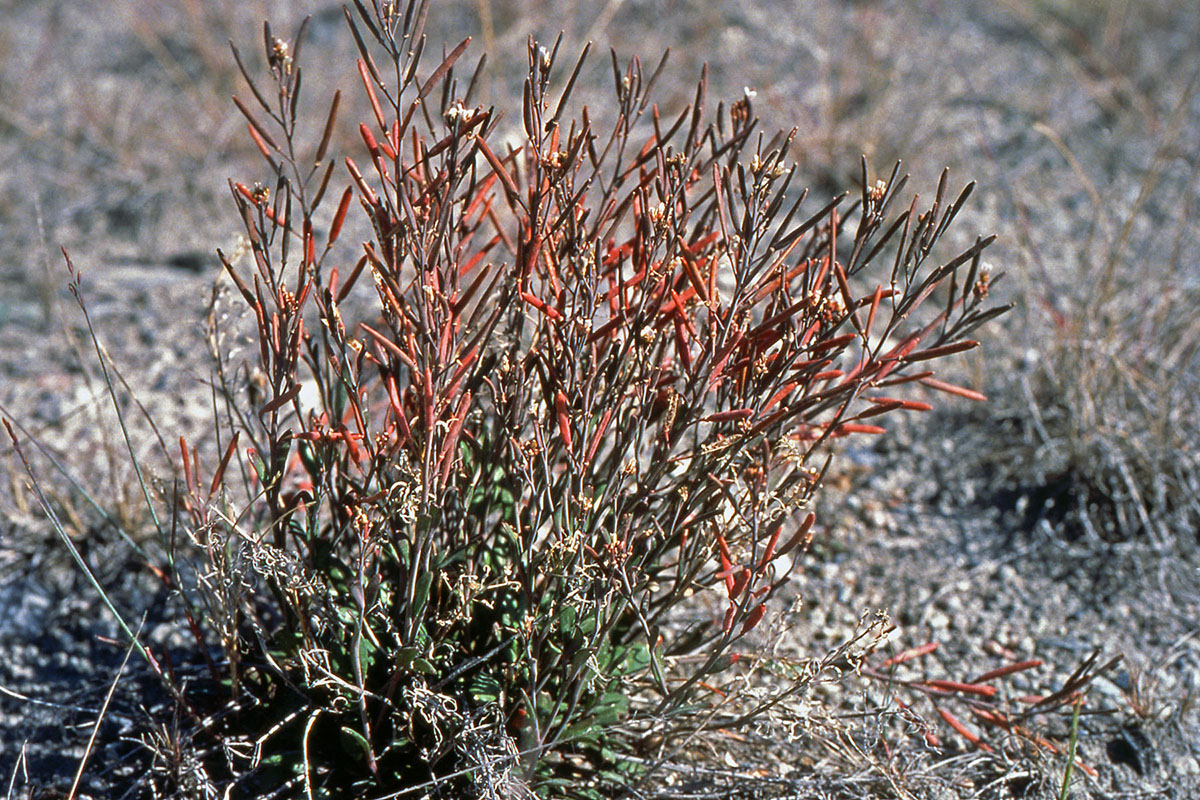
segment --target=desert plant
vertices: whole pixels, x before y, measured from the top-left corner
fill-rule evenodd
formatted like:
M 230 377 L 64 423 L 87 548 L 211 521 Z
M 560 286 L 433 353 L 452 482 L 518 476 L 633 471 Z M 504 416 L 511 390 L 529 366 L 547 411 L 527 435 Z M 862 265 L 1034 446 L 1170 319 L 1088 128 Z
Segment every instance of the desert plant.
M 1086 187 L 1090 213 L 1074 261 L 1060 278 L 1042 268 L 1028 277 L 1027 325 L 1035 343 L 1021 365 L 1026 405 L 1016 415 L 1012 447 L 999 448 L 998 476 L 1030 498 L 1028 517 L 1048 519 L 1070 534 L 1096 543 L 1143 539 L 1155 546 L 1194 550 L 1196 522 L 1200 517 L 1200 429 L 1197 425 L 1197 372 L 1200 331 L 1190 310 L 1198 296 L 1184 233 L 1188 229 L 1200 164 L 1193 161 L 1180 170 L 1171 165 L 1200 89 L 1200 74 L 1193 72 L 1161 122 L 1147 110 L 1144 124 L 1150 131 L 1160 127 L 1128 205 L 1115 199 L 1115 190 L 1095 187 L 1075 146 L 1046 125 L 1034 126 L 1052 142 Z M 1068 28 L 1078 36 L 1096 32 Z
M 372 117 L 359 126 L 366 156 L 343 161 L 349 180 L 337 191 L 329 149 L 341 99 L 336 94 L 314 150 L 302 148 L 298 109 L 303 29 L 289 42 L 264 29 L 267 81 L 257 80 L 234 48 L 253 97 L 237 102 L 270 172 L 261 181 L 230 184 L 246 237 L 245 253 L 220 256 L 253 325 L 253 363 L 237 360 L 221 308 L 210 317 L 221 411 L 218 462 L 206 469 L 197 449 L 181 441 L 185 525 L 200 554 L 191 625 L 220 642 L 225 659 L 209 667 L 232 711 L 205 721 L 243 785 L 306 796 L 391 796 L 439 788 L 484 796 L 588 796 L 631 781 L 703 732 L 744 723 L 764 706 L 733 714 L 713 701 L 737 670 L 738 643 L 757 627 L 812 536 L 813 515 L 805 511 L 840 438 L 881 434 L 880 416 L 931 406 L 888 393 L 906 382 L 981 400 L 978 393 L 936 380 L 930 364 L 976 346 L 969 333 L 1004 310 L 985 303 L 990 278 L 979 267 L 988 238 L 944 262 L 930 255 L 971 191 L 948 202 L 945 175 L 929 208 L 898 204 L 907 179 L 870 180 L 864 159 L 858 201 L 838 197 L 805 215 L 787 163 L 791 136 L 759 136 L 748 95 L 707 119 L 705 79 L 688 107 L 664 117 L 650 98 L 657 75 L 611 56 L 617 109 L 607 125 L 585 107 L 572 119 L 569 100 L 588 53 L 586 47 L 560 90 L 551 90 L 561 47 L 531 42 L 519 128 L 506 130 L 496 109 L 472 105 L 474 82 L 455 74 L 466 40 L 422 75 L 424 1 L 347 10 Z M 365 217 L 363 249 L 347 261 L 339 241 L 358 210 Z
M 937 650 L 938 642 L 931 641 L 896 654 L 875 665 L 863 661 L 858 668 L 859 673 L 887 688 L 890 699 L 902 711 L 900 718 L 909 724 L 914 724 L 929 746 L 940 749 L 944 744 L 929 722 L 913 713 L 918 701 L 926 701 L 958 743 L 979 751 L 1001 754 L 1006 759 L 1065 755 L 1067 780 L 1076 766 L 1093 778 L 1097 773 L 1091 766 L 1076 758 L 1077 724 L 1079 710 L 1096 678 L 1112 670 L 1122 660 L 1116 656 L 1101 663 L 1098 650 L 1085 657 L 1058 687 L 1046 693 L 1007 697 L 995 683 L 1043 666 L 1041 659 L 1019 659 L 1009 652 L 1009 663 L 986 671 L 968 680 L 953 680 L 925 677 L 908 677 L 903 674 L 912 668 L 900 665 L 913 664 Z M 1039 717 L 1060 712 L 1073 705 L 1074 709 L 1071 736 L 1060 746 L 1055 744 L 1049 731 L 1037 721 Z M 970 719 L 975 728 L 964 723 L 963 718 Z

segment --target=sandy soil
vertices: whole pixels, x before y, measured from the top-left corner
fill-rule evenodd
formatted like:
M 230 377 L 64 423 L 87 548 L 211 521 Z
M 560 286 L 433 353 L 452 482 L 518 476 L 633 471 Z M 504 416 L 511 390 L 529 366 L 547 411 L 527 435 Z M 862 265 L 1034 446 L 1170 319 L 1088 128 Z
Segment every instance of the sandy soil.
M 911 675 L 961 680 L 1019 658 L 1045 662 L 1008 683 L 1013 696 L 1054 692 L 1090 654 L 1121 661 L 1093 681 L 1079 736 L 1080 757 L 1097 775 L 1076 775 L 1071 797 L 1195 797 L 1199 792 L 1200 578 L 1193 528 L 1164 538 L 1079 536 L 1061 510 L 1073 489 L 1031 435 L 1031 382 L 1052 351 L 1053 321 L 1069 314 L 1108 255 L 1146 292 L 1193 291 L 1200 285 L 1200 242 L 1195 221 L 1200 103 L 1188 90 L 1200 37 L 1200 8 L 1188 2 L 781 2 L 704 3 L 676 0 L 576 4 L 563 14 L 533 0 L 446 3 L 430 17 L 430 40 L 454 42 L 469 34 L 493 52 L 488 90 L 495 101 L 512 96 L 512 76 L 524 74 L 524 37 L 563 29 L 575 48 L 586 38 L 650 60 L 668 45 L 674 50 L 662 102 L 683 102 L 702 61 L 710 62 L 713 96 L 738 98 L 751 86 L 766 129 L 797 127 L 801 170 L 817 193 L 851 186 L 861 152 L 881 171 L 902 156 L 918 188 L 931 192 L 941 169 L 980 183 L 952 245 L 992 231 L 1002 236 L 989 255 L 1018 309 L 987 331 L 986 355 L 961 363 L 963 377 L 993 397 L 986 409 L 951 404 L 893 430 L 874 448 L 845 453 L 822 501 L 819 537 L 795 587 L 802 600 L 784 622 L 790 647 L 819 652 L 851 635 L 864 613 L 885 610 L 897 627 L 885 648 L 894 651 L 936 640 L 939 649 L 913 665 Z M 315 14 L 306 87 L 315 116 L 337 84 L 353 91 L 353 62 L 337 4 L 192 2 L 155 12 L 120 0 L 91 4 L 7 0 L 0 13 L 0 405 L 25 433 L 25 450 L 80 550 L 127 618 L 141 621 L 148 638 L 185 652 L 167 596 L 83 495 L 132 530 L 147 520 L 82 315 L 68 292 L 61 243 L 81 270 L 90 320 L 125 382 L 116 392 L 130 412 L 132 447 L 158 480 L 170 481 L 169 456 L 181 434 L 204 448 L 211 411 L 203 324 L 219 269 L 212 253 L 235 239 L 226 178 L 252 179 L 260 168 L 227 96 L 240 88 L 224 40 L 253 49 L 262 16 L 289 31 L 303 13 Z M 125 655 L 117 628 L 40 513 L 6 442 L 0 508 L 0 777 L 12 776 L 11 797 L 63 796 Z M 801 740 L 774 760 L 779 796 L 1057 797 L 1065 759 L 1047 754 L 1021 756 L 993 735 L 993 754 L 970 748 L 921 696 L 853 675 L 819 699 L 848 714 L 873 711 L 899 697 L 930 722 L 944 747 L 932 749 L 883 725 L 854 728 L 863 757 L 855 764 Z M 136 796 L 151 755 L 143 740 L 172 738 L 165 698 L 145 671 L 130 660 L 104 718 L 81 788 L 86 797 Z M 1036 720 L 1046 738 L 1063 747 L 1070 715 L 1059 711 Z M 744 781 L 748 764 L 697 778 L 711 788 Z M 146 406 L 163 442 L 130 401 Z M 1152 171 L 1157 184 L 1149 200 L 1140 196 Z M 354 145 L 349 124 L 337 144 Z

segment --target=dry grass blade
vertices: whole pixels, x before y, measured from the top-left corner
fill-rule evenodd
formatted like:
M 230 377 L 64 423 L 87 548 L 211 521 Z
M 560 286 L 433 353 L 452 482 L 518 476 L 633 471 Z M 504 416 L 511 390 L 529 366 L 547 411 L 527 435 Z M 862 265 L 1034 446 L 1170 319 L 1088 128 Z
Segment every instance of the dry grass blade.
M 104 718 L 107 712 L 114 693 L 130 657 L 134 650 L 134 644 L 131 643 L 110 685 L 88 740 L 84 753 L 81 757 L 73 782 L 67 794 L 67 800 L 74 800 L 78 788 Z M 139 625 L 137 633 L 140 636 L 144 623 L 143 618 L 143 625 Z
M 26 457 L 10 421 L 6 417 L 2 422 L 8 433 L 15 452 L 25 469 L 30 479 L 32 487 L 47 517 L 79 568 L 88 579 L 133 646 L 162 679 L 165 679 L 155 660 L 148 650 L 141 644 L 136 635 L 127 624 L 63 527 L 49 500 L 42 490 L 41 486 Z

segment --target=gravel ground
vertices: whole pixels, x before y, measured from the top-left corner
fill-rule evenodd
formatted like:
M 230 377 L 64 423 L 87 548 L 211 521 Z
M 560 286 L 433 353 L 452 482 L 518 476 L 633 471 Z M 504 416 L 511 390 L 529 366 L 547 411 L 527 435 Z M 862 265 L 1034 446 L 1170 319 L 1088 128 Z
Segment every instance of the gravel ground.
M 1200 287 L 1200 242 L 1194 223 L 1200 102 L 1187 91 L 1200 38 L 1200 7 L 1188 2 L 813 2 L 803 4 L 617 0 L 560 15 L 531 0 L 447 2 L 430 19 L 433 42 L 477 35 L 493 52 L 489 93 L 500 99 L 513 90 L 503 77 L 523 73 L 523 36 L 566 28 L 566 42 L 615 42 L 622 54 L 674 51 L 662 102 L 684 102 L 701 61 L 711 62 L 711 94 L 735 99 L 752 86 L 767 129 L 797 125 L 801 170 L 818 193 L 848 187 L 863 152 L 879 172 L 902 156 L 917 185 L 930 192 L 942 167 L 980 186 L 956 228 L 964 244 L 978 232 L 1002 235 L 990 256 L 1019 308 L 986 332 L 989 357 L 962 362 L 963 379 L 988 390 L 988 408 L 945 407 L 891 431 L 876 447 L 845 453 L 822 501 L 819 534 L 795 587 L 802 599 L 787 621 L 786 645 L 805 653 L 829 648 L 851 635 L 863 614 L 884 609 L 896 626 L 886 648 L 897 651 L 936 640 L 937 652 L 911 663 L 911 675 L 964 680 L 1019 657 L 1045 664 L 1010 681 L 1014 694 L 1052 693 L 1091 653 L 1121 661 L 1094 681 L 1079 735 L 1080 757 L 1097 776 L 1077 776 L 1072 797 L 1192 797 L 1200 794 L 1200 715 L 1195 698 L 1200 671 L 1200 586 L 1194 529 L 1157 543 L 1074 537 L 1055 504 L 1052 466 L 1014 483 L 1004 477 L 1039 462 L 1022 443 L 1029 425 L 1028 377 L 1049 355 L 1047 318 L 1066 312 L 1114 247 L 1131 283 L 1152 292 Z M 81 552 L 126 618 L 183 659 L 188 644 L 174 631 L 169 598 L 83 498 L 80 486 L 129 531 L 148 523 L 81 315 L 67 293 L 57 245 L 64 242 L 84 274 L 84 290 L 94 327 L 128 385 L 117 390 L 133 421 L 133 448 L 154 475 L 170 480 L 164 453 L 181 434 L 204 447 L 209 404 L 203 324 L 217 270 L 212 250 L 230 245 L 237 227 L 224 199 L 226 177 L 257 171 L 226 97 L 238 88 L 223 45 L 228 36 L 252 48 L 258 19 L 270 15 L 286 31 L 305 10 L 315 14 L 306 87 L 315 105 L 339 84 L 352 89 L 353 64 L 335 5 L 195 2 L 152 14 L 129 2 L 104 2 L 85 14 L 73 3 L 7 1 L 0 10 L 0 404 L 46 451 L 25 449 Z M 170 741 L 174 725 L 163 692 L 135 655 L 124 668 L 120 631 L 36 509 L 16 459 L 9 457 L 0 479 L 0 773 L 12 797 L 59 797 L 69 788 L 98 717 L 103 717 L 78 797 L 138 796 L 151 757 L 144 740 Z M 858 763 L 833 758 L 802 740 L 775 762 L 776 792 L 796 796 L 1057 797 L 1065 759 L 1053 756 L 974 751 L 937 721 L 941 750 L 921 746 L 918 735 L 890 741 L 869 724 L 854 729 L 863 757 Z M 938 714 L 921 696 L 852 676 L 823 696 L 830 708 L 870 713 L 892 695 L 933 721 Z M 1055 712 L 1038 721 L 1052 743 L 1068 739 L 1069 715 Z M 709 788 L 750 781 L 745 769 L 700 778 Z M 165 447 L 129 402 L 131 395 L 148 407 Z M 1157 188 L 1147 201 L 1138 196 L 1158 163 Z M 51 457 L 67 469 L 77 486 L 55 471 Z

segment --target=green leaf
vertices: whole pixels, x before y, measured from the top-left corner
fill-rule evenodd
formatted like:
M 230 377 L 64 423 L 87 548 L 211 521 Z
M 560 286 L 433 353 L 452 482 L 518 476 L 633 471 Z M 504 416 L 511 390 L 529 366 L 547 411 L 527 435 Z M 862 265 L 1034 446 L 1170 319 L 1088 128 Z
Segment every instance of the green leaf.
M 412 663 L 417 658 L 422 654 L 418 648 L 410 646 L 400 647 L 396 652 L 395 657 L 397 667 L 401 669 L 407 669 Z
M 327 574 L 331 584 L 340 589 L 344 587 L 350 575 L 350 572 L 346 565 L 339 560 L 331 557 L 327 569 Z
M 264 460 L 255 452 L 251 458 L 251 464 L 261 485 L 268 485 L 267 474 L 267 466 Z
M 265 758 L 260 762 L 260 766 L 265 770 L 281 768 L 285 766 L 284 756 L 280 753 L 276 753 Z
M 562 632 L 569 635 L 575 631 L 578 613 L 575 607 L 571 605 L 566 605 L 561 612 L 559 616 L 559 627 Z
M 276 646 L 272 651 L 272 655 L 276 657 L 289 658 L 295 656 L 303 645 L 303 636 L 300 632 L 291 630 L 282 630 L 273 637 L 272 643 Z
M 490 675 L 480 674 L 472 679 L 469 690 L 472 699 L 479 703 L 484 704 L 498 701 L 502 688 L 499 680 Z
M 271 472 L 275 475 L 282 475 L 286 470 L 288 458 L 290 452 L 291 434 L 287 433 L 280 441 L 276 442 L 276 446 L 271 453 Z
M 425 572 L 418 576 L 414 592 L 412 613 L 414 617 L 423 617 L 425 608 L 428 598 L 433 576 L 433 572 Z
M 342 726 L 339 732 L 339 739 L 343 750 L 357 759 L 363 759 L 365 760 L 370 751 L 370 745 L 362 734 L 350 727 L 346 726 Z
M 593 719 L 596 725 L 606 726 L 618 724 L 628 715 L 629 701 L 625 694 L 617 692 L 609 692 L 602 695 L 593 708 Z
M 374 664 L 379 653 L 378 649 L 368 636 L 363 635 L 360 639 L 359 650 L 360 661 L 364 670 L 370 669 Z
M 332 399 L 333 408 L 331 410 L 331 418 L 339 420 L 344 418 L 345 414 L 346 404 L 349 398 L 346 386 L 343 380 L 334 381 Z M 362 409 L 365 413 L 366 408 Z
M 420 623 L 415 631 L 413 639 L 416 646 L 423 648 L 423 651 L 427 651 L 432 643 L 432 638 L 423 623 Z
M 436 531 L 443 518 L 443 514 L 441 508 L 431 507 L 424 513 L 419 515 L 416 522 L 418 536 L 423 537 L 427 536 Z
M 565 729 L 563 738 L 574 747 L 579 748 L 599 746 L 602 735 L 602 728 L 592 719 L 585 719 L 573 723 Z
M 617 675 L 631 675 L 644 671 L 649 667 L 651 660 L 650 648 L 644 643 L 637 643 L 628 647 L 618 668 Z

